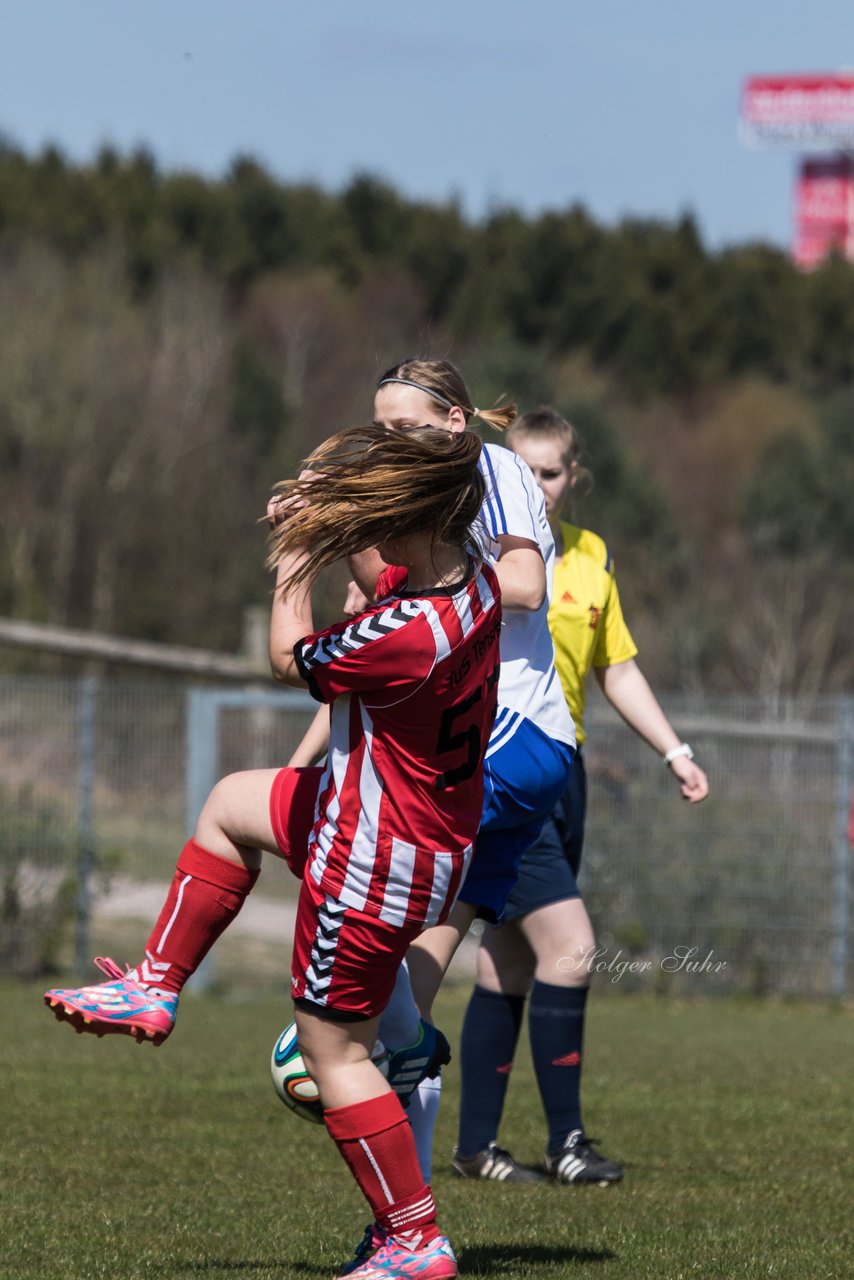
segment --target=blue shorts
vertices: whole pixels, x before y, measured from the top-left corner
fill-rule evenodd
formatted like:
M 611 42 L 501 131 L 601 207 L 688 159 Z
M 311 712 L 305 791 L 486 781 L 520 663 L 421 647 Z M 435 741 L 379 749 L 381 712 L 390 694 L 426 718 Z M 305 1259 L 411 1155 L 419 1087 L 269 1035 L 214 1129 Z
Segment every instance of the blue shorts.
M 577 753 L 568 782 L 553 811 L 547 818 L 537 839 L 523 854 L 516 882 L 509 896 L 503 916 L 504 920 L 517 919 L 554 902 L 580 897 L 577 882 L 581 861 L 584 831 L 587 792 L 585 771 L 582 756 Z
M 515 883 L 524 851 L 536 840 L 566 785 L 570 772 L 575 748 L 551 738 L 524 717 L 514 735 L 485 760 L 485 788 L 483 812 L 471 862 L 459 894 L 459 900 L 478 907 L 480 916 L 490 920 L 499 920 Z

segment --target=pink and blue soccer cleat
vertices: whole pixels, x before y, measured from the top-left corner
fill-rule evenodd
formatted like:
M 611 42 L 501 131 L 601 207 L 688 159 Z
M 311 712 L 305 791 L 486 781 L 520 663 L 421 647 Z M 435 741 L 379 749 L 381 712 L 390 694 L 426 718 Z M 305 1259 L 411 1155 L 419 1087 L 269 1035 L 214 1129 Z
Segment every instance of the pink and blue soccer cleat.
M 175 1022 L 178 1000 L 178 994 L 149 990 L 139 984 L 136 970 L 130 968 L 125 974 L 113 960 L 96 956 L 95 963 L 108 977 L 110 981 L 75 989 L 51 989 L 44 994 L 44 1001 L 53 1011 L 58 1020 L 70 1022 L 78 1033 L 86 1032 L 98 1035 L 121 1034 L 133 1036 L 140 1044 L 148 1040 L 155 1046 L 161 1045 L 171 1032 Z
M 351 1271 L 340 1273 L 348 1276 L 353 1280 L 452 1280 L 458 1273 L 456 1258 L 447 1237 L 438 1236 L 423 1249 L 411 1250 L 395 1243 L 394 1238 L 390 1237 L 367 1262 Z
M 386 1242 L 389 1234 L 377 1222 L 371 1222 L 366 1228 L 362 1239 L 357 1247 L 351 1260 L 342 1267 L 339 1273 L 339 1278 L 347 1276 L 361 1268 L 363 1264 L 374 1257 L 377 1252 Z

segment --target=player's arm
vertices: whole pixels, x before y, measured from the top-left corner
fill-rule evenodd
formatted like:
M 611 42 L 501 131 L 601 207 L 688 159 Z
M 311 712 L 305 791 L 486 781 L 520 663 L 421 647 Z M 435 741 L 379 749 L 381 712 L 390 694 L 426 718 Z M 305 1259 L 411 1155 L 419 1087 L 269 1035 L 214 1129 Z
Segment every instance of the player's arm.
M 356 600 L 351 601 L 348 595 L 348 614 L 362 611 L 369 603 L 374 601 L 376 584 L 382 572 L 387 568 L 377 549 L 373 548 L 347 557 L 353 581 L 361 593 L 364 600 L 361 604 Z
M 330 717 L 328 705 L 321 705 L 305 734 L 287 763 L 287 767 L 296 768 L 311 766 L 327 752 L 330 736 Z
M 594 668 L 595 676 L 605 696 L 629 726 L 663 757 L 672 750 L 681 746 L 681 740 L 669 722 L 643 674 L 633 659 L 609 666 Z M 691 803 L 699 802 L 707 796 L 709 788 L 706 774 L 695 762 L 683 754 L 674 757 L 668 766 L 679 782 L 682 796 Z
M 500 556 L 494 566 L 501 590 L 502 608 L 535 611 L 540 608 L 546 597 L 547 585 L 545 565 L 538 544 L 531 540 L 507 534 L 497 535 L 497 541 L 500 547 Z
M 279 565 L 271 615 L 269 649 L 272 672 L 275 678 L 283 683 L 300 687 L 306 687 L 294 656 L 294 646 L 307 635 L 313 632 L 313 624 L 309 583 L 289 590 L 285 594 L 282 584 L 304 558 L 305 552 L 297 551 L 288 555 Z

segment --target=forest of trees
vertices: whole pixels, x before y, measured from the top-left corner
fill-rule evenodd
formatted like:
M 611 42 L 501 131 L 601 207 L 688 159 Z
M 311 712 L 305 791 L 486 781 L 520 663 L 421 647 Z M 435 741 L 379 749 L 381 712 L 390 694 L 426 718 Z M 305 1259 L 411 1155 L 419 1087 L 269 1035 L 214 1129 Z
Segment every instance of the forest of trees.
M 223 180 L 160 171 L 150 154 L 103 151 L 90 166 L 73 166 L 54 148 L 31 158 L 6 143 L 0 153 L 0 614 L 234 651 L 245 606 L 268 600 L 262 516 L 269 490 L 322 436 L 368 416 L 377 373 L 405 354 L 448 355 L 460 365 L 479 404 L 510 396 L 524 408 L 548 400 L 572 417 L 581 431 L 596 485 L 578 500 L 574 516 L 602 534 L 615 551 L 624 605 L 646 669 L 661 689 L 811 693 L 851 687 L 854 571 L 854 267 L 838 258 L 802 274 L 780 250 L 755 243 L 710 253 L 689 215 L 672 224 L 638 219 L 605 228 L 578 206 L 532 218 L 504 208 L 475 223 L 454 206 L 411 202 L 369 176 L 356 177 L 342 193 L 279 183 L 250 158 L 237 159 Z

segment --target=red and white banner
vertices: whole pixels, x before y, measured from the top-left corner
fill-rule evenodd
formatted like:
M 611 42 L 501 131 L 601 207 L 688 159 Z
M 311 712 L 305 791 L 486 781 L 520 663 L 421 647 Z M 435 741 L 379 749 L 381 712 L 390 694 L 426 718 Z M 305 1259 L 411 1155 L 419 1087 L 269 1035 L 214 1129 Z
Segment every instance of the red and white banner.
M 835 249 L 850 256 L 854 238 L 854 160 L 850 155 L 806 158 L 802 161 L 796 188 L 796 237 L 793 256 L 798 264 L 808 268 L 814 266 Z
M 819 235 L 797 232 L 792 251 L 792 256 L 797 266 L 803 270 L 811 270 L 821 265 L 828 256 L 834 251 L 845 253 L 845 245 L 839 240 L 835 234 Z
M 808 158 L 802 161 L 796 191 L 796 206 L 798 221 L 808 223 L 836 224 L 847 227 L 851 217 L 852 207 L 852 186 L 854 182 L 854 164 L 848 154 L 830 157 Z
M 854 147 L 854 73 L 817 75 L 755 76 L 747 80 L 742 90 L 741 109 L 742 133 L 747 141 L 758 144 Z

